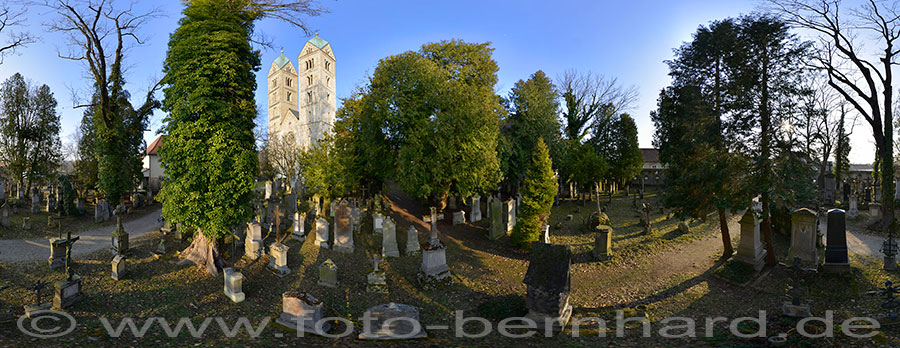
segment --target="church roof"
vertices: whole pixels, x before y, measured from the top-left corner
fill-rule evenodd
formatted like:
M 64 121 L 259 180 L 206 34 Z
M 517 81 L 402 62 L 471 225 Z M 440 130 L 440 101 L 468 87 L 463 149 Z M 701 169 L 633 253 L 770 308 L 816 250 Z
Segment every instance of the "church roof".
M 286 64 L 290 62 L 290 61 L 283 53 L 278 57 L 275 59 L 274 63 L 280 68 L 284 67 Z
M 316 36 L 308 41 L 320 49 L 329 44 L 328 43 L 328 42 L 321 38 L 320 38 L 317 33 Z

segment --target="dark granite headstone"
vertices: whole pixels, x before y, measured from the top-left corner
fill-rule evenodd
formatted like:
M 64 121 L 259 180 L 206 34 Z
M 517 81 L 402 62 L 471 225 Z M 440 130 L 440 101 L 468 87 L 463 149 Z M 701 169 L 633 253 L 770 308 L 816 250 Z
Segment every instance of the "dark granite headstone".
M 825 251 L 825 257 L 824 270 L 831 272 L 840 272 L 849 270 L 849 263 L 846 232 L 846 215 L 844 211 L 840 209 L 830 209 L 827 214 L 827 243 Z

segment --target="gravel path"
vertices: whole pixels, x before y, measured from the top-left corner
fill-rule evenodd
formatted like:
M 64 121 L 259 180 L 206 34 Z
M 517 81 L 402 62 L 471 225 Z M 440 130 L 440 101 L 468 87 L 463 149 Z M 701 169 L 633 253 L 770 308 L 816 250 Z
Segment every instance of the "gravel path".
M 48 239 L 44 238 L 36 239 L 0 240 L 0 261 L 7 262 L 46 260 L 50 255 Z M 80 255 L 111 247 L 111 234 L 115 229 L 115 225 L 111 225 L 93 229 L 75 235 L 80 237 L 79 241 L 75 243 L 72 249 L 73 256 Z M 138 218 L 123 223 L 125 229 L 129 234 L 130 241 L 136 241 L 146 237 L 149 232 L 157 231 L 162 225 L 158 220 L 160 216 L 161 210 L 157 209 Z

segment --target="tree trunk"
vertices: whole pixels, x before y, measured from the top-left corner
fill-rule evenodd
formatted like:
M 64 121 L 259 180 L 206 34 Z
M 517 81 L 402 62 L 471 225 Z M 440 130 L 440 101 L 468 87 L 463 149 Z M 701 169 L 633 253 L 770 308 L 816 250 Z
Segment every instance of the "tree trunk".
M 181 265 L 188 264 L 193 264 L 206 271 L 209 275 L 216 276 L 219 274 L 221 262 L 218 260 L 219 254 L 215 242 L 208 239 L 198 227 L 192 243 L 184 250 L 179 254 L 184 258 L 177 264 Z
M 774 247 L 770 213 L 769 209 L 770 201 L 769 193 L 770 187 L 769 176 L 771 172 L 770 167 L 770 144 L 771 120 L 769 106 L 769 96 L 767 68 L 767 61 L 765 61 L 766 66 L 763 70 L 762 79 L 762 89 L 760 117 L 761 139 L 761 155 L 762 159 L 761 166 L 762 191 L 761 195 L 762 211 L 762 230 L 765 242 L 767 252 L 766 261 L 766 266 L 773 266 L 777 264 Z
M 730 234 L 727 219 L 727 212 L 723 209 L 719 208 L 718 212 L 723 244 L 724 249 L 722 257 L 726 258 L 730 256 L 735 252 L 732 246 Z

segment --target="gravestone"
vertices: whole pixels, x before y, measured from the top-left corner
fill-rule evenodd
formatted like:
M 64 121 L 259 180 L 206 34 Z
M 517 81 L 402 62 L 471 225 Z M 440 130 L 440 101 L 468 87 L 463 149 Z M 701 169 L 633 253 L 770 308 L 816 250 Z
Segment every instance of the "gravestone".
M 834 204 L 835 196 L 835 178 L 833 173 L 827 172 L 824 177 L 824 190 L 823 188 L 824 202 L 825 204 L 830 205 Z
M 83 282 L 83 277 L 74 274 L 74 266 L 72 263 L 71 250 L 74 244 L 81 237 L 71 237 L 71 233 L 68 231 L 65 243 L 65 265 L 67 278 L 54 283 L 55 287 L 53 303 L 53 308 L 58 309 L 65 309 L 83 298 L 82 286 Z
M 268 200 L 272 198 L 274 193 L 274 183 L 271 181 L 266 181 L 265 184 L 265 195 L 263 199 Z
M 116 217 L 116 222 L 117 226 L 112 236 L 112 248 L 113 252 L 119 254 L 123 254 L 127 252 L 130 248 L 129 243 L 129 234 L 125 230 L 122 221 L 122 215 L 124 214 L 124 210 L 120 207 L 115 210 L 114 214 Z
M 847 212 L 847 217 L 853 219 L 859 216 L 858 205 L 858 199 L 856 195 L 852 194 L 849 198 L 849 208 Z
M 612 237 L 612 228 L 607 225 L 599 225 L 595 227 L 596 232 L 593 253 L 594 257 L 601 261 L 608 260 L 611 255 Z
M 869 206 L 869 213 L 870 217 L 877 218 L 881 216 L 881 204 L 877 203 L 870 203 Z
M 466 221 L 465 216 L 465 212 L 463 211 L 458 211 L 453 213 L 452 222 L 453 225 L 458 225 L 465 224 Z
M 35 190 L 32 194 L 32 205 L 31 209 L 32 213 L 39 213 L 41 210 L 40 201 L 41 201 L 39 193 Z
M 572 254 L 569 245 L 556 245 L 534 242 L 532 246 L 531 256 L 526 274 L 523 281 L 526 285 L 526 305 L 529 311 L 526 317 L 534 321 L 538 328 L 552 327 L 554 331 L 560 331 L 565 328 L 572 314 L 572 307 L 569 303 L 569 296 L 571 285 L 570 271 Z
M 503 224 L 505 229 L 504 234 L 508 234 L 510 232 L 514 229 L 516 222 L 516 201 L 511 199 L 503 203 L 501 208 L 503 220 Z
M 245 247 L 245 256 L 252 260 L 256 260 L 261 256 L 262 246 L 262 225 L 257 222 L 251 222 L 247 224 L 247 231 L 244 245 Z
M 77 198 L 76 201 L 76 210 L 77 210 L 79 214 L 84 214 L 86 210 L 86 202 L 84 198 Z
M 431 229 L 429 242 L 423 251 L 423 258 L 418 277 L 420 282 L 427 283 L 441 281 L 450 277 L 450 272 L 446 262 L 446 251 L 445 247 L 441 242 L 438 235 L 436 215 L 436 208 L 431 206 Z
M 391 303 L 374 306 L 365 311 L 363 318 L 365 318 L 363 331 L 358 337 L 359 339 L 376 340 L 390 340 L 413 339 L 426 337 L 427 335 L 419 321 L 419 312 L 416 307 L 409 305 L 395 303 Z
M 481 210 L 481 206 L 480 202 L 481 198 L 479 195 L 475 195 L 471 197 L 470 210 L 470 214 L 469 214 L 471 223 L 477 222 L 481 221 L 482 217 Z
M 447 198 L 447 209 L 452 211 L 458 209 L 457 205 L 457 201 L 455 197 L 453 196 L 451 196 Z
M 51 191 L 47 193 L 46 206 L 46 210 L 48 213 L 52 213 L 56 212 L 56 203 L 55 194 Z
M 110 216 L 109 205 L 105 200 L 100 200 L 95 206 L 95 222 L 103 222 L 108 220 Z
M 0 180 L 0 200 L 4 200 L 4 202 L 7 198 L 6 192 L 5 181 Z
M 227 297 L 235 303 L 241 302 L 245 300 L 245 295 L 242 290 L 242 283 L 243 277 L 241 271 L 238 269 L 230 267 L 224 269 L 224 292 Z
M 765 257 L 767 253 L 763 246 L 761 241 L 760 222 L 758 217 L 752 209 L 748 209 L 740 221 L 740 239 L 735 260 L 753 266 L 755 270 L 760 271 L 765 265 Z
M 882 197 L 881 192 L 881 185 L 877 185 L 875 186 L 874 187 L 874 198 L 875 202 L 882 202 L 881 197 Z
M 338 252 L 347 253 L 352 253 L 354 250 L 353 240 L 352 221 L 351 219 L 352 211 L 346 200 L 343 200 L 337 208 L 335 214 L 335 233 L 334 250 Z
M 900 200 L 900 180 L 898 180 L 895 185 L 895 192 L 894 199 L 896 200 Z
M 62 238 L 50 238 L 50 256 L 48 260 L 51 269 L 59 269 L 65 267 L 65 252 L 66 240 Z
M 416 229 L 413 225 L 410 225 L 407 231 L 407 236 L 405 252 L 406 256 L 417 254 L 420 250 L 420 243 L 418 237 L 418 233 Z
M 498 199 L 491 197 L 489 204 L 489 214 L 491 221 L 488 238 L 494 240 L 506 235 L 506 226 L 504 223 L 503 203 Z
M 358 233 L 360 229 L 361 221 L 361 209 L 355 206 L 350 209 L 351 231 L 351 237 L 353 233 Z
M 384 216 L 380 213 L 377 212 L 373 213 L 373 224 L 374 232 L 377 233 L 381 233 L 383 232 L 383 228 Z
M 791 243 L 787 258 L 792 259 L 797 256 L 803 264 L 817 264 L 817 256 L 816 243 L 817 239 L 816 218 L 816 214 L 812 210 L 805 208 L 801 208 L 792 212 L 791 217 L 792 222 L 791 237 Z
M 320 217 L 315 220 L 316 239 L 315 244 L 316 246 L 322 248 L 329 248 L 329 222 L 324 218 Z
M 825 260 L 823 269 L 828 272 L 847 272 L 850 268 L 849 263 L 846 232 L 846 221 L 845 212 L 840 209 L 830 209 L 827 214 L 827 243 L 825 251 Z
M 295 291 L 283 293 L 282 298 L 282 313 L 276 320 L 277 324 L 294 331 L 319 335 L 325 335 L 330 329 L 330 322 L 324 320 L 324 303 L 308 293 Z
M 111 274 L 112 279 L 117 281 L 123 278 L 126 272 L 126 259 L 123 255 L 119 254 L 114 257 L 111 262 L 112 271 Z
M 306 214 L 302 214 L 298 211 L 294 211 L 292 239 L 297 240 L 301 242 L 305 241 L 305 224 Z
M 24 306 L 25 315 L 27 318 L 34 319 L 31 314 L 39 314 L 44 311 L 51 310 L 51 303 L 45 302 L 42 301 L 41 292 L 46 286 L 48 284 L 39 280 L 32 286 L 27 288 L 26 290 L 35 291 L 35 302 L 29 305 Z
M 386 278 L 385 273 L 379 269 L 378 265 L 379 261 L 377 253 L 373 257 L 373 271 L 367 275 L 367 292 L 387 294 L 388 293 L 387 289 Z
M 385 257 L 400 257 L 396 235 L 396 225 L 390 217 L 385 219 L 383 224 L 382 255 Z
M 328 259 L 320 265 L 319 270 L 319 276 L 318 285 L 323 286 L 334 288 L 337 286 L 337 267 L 331 259 Z
M 544 243 L 551 244 L 550 239 L 550 233 L 549 235 L 550 226 L 546 224 L 542 226 L 542 236 L 541 241 Z
M 291 273 L 291 269 L 287 267 L 287 258 L 289 247 L 280 243 L 274 243 L 269 247 L 270 257 L 270 262 L 267 267 L 274 272 L 279 277 L 283 277 Z
M 867 203 L 872 201 L 872 188 L 868 186 L 864 189 L 864 202 L 868 202 Z

